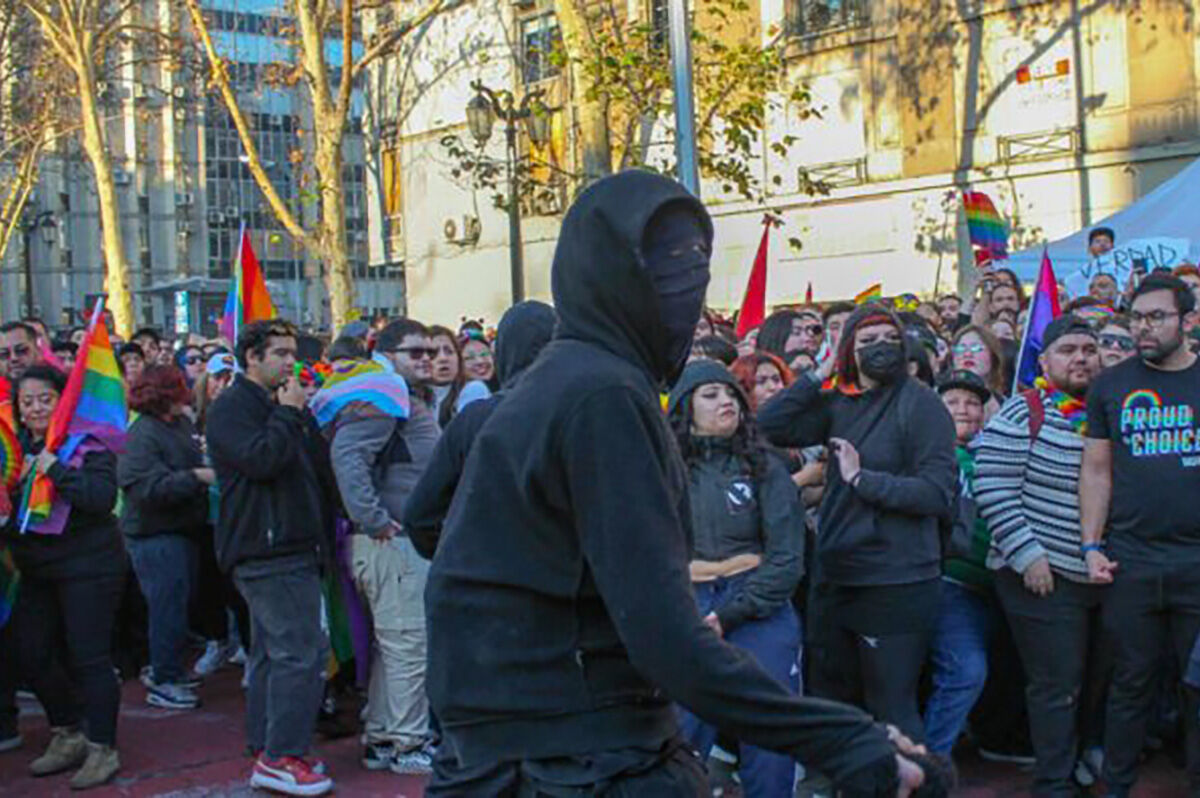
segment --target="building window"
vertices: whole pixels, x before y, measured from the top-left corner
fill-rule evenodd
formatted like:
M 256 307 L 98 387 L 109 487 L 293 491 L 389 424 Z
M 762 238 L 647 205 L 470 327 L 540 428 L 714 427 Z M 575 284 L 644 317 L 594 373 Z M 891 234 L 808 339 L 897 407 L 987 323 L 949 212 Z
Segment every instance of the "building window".
M 868 0 L 788 0 L 787 7 L 789 32 L 800 35 L 814 35 L 834 30 L 863 26 L 869 23 Z
M 555 16 L 551 13 L 525 19 L 520 22 L 521 42 L 521 64 L 523 83 L 530 84 L 556 77 L 561 71 L 554 54 L 561 49 L 561 33 Z

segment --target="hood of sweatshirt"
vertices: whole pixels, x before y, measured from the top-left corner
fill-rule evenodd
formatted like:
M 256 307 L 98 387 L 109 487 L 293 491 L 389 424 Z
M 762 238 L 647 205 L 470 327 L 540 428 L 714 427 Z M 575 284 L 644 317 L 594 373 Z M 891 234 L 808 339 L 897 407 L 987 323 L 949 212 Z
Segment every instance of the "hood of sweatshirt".
M 703 274 L 695 253 L 669 249 L 656 263 L 646 256 L 647 229 L 661 210 L 672 220 L 668 223 L 678 230 L 677 210 L 686 209 L 693 226 L 698 224 L 704 247 L 711 249 L 712 225 L 704 206 L 675 181 L 649 172 L 628 171 L 599 180 L 581 193 L 564 219 L 552 266 L 552 290 L 559 321 L 556 337 L 591 342 L 635 364 L 658 381 L 668 380 L 680 371 L 691 335 L 675 316 L 688 315 L 688 303 L 674 303 L 671 266 L 662 264 L 673 257 L 698 265 L 686 274 L 688 292 L 702 291 L 708 280 L 707 253 L 703 256 Z M 656 289 L 657 273 L 667 273 L 666 289 Z M 686 229 L 678 237 L 678 241 L 688 240 Z M 691 327 L 699 320 L 698 307 Z
M 554 309 L 544 303 L 530 300 L 521 302 L 509 308 L 502 317 L 497 327 L 495 350 L 495 363 L 497 376 L 502 386 L 508 386 L 530 365 L 553 336 L 557 319 Z

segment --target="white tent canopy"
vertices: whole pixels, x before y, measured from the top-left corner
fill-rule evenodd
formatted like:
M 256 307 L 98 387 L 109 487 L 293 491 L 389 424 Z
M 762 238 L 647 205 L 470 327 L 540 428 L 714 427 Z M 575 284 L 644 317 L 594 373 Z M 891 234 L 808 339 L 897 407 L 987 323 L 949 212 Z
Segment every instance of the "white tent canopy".
M 1109 227 L 1116 233 L 1118 250 L 1133 244 L 1132 257 L 1146 256 L 1150 269 L 1164 260 L 1163 265 L 1176 265 L 1184 259 L 1196 264 L 1200 250 L 1200 163 L 1198 158 L 1176 175 L 1133 204 L 1068 237 L 1050 243 L 1048 249 L 1055 272 L 1061 282 L 1070 275 L 1087 270 L 1090 262 L 1088 251 L 1088 234 L 1093 227 Z M 1012 269 L 1024 282 L 1036 280 L 1044 248 L 1039 246 L 1012 254 L 1007 262 L 998 264 Z

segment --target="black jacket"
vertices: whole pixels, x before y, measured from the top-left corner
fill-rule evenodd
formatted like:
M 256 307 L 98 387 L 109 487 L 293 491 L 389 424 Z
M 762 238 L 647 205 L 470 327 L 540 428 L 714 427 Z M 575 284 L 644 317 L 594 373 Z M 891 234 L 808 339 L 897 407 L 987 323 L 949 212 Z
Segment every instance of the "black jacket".
M 266 390 L 239 374 L 232 385 L 218 397 L 210 409 L 206 427 L 208 450 L 217 478 L 221 498 L 216 533 L 216 551 L 219 565 L 225 572 L 242 563 L 308 553 L 319 554 L 330 533 L 328 482 L 321 474 L 326 470 L 314 449 L 314 438 L 318 438 L 305 411 L 276 404 Z
M 117 496 L 117 457 L 107 450 L 86 453 L 79 468 L 71 468 L 57 462 L 47 473 L 54 485 L 58 496 L 70 504 L 70 513 L 60 536 L 19 532 L 15 509 L 4 530 L 18 570 L 31 577 L 46 579 L 64 579 L 122 573 L 125 567 L 126 557 L 114 512 Z M 43 448 L 39 445 L 26 447 L 28 457 L 35 457 Z M 13 508 L 19 507 L 21 493 L 19 489 L 12 497 Z
M 498 392 L 485 399 L 471 403 L 456 414 L 444 431 L 421 478 L 407 500 L 402 522 L 418 553 L 427 559 L 432 558 L 472 443 L 485 422 L 505 394 Z M 519 376 L 537 357 L 553 335 L 555 316 L 553 309 L 541 302 L 525 301 L 511 307 L 503 316 L 497 327 L 496 356 L 496 374 L 504 388 L 511 388 Z
M 169 533 L 195 536 L 203 533 L 207 521 L 208 505 L 207 486 L 196 477 L 194 470 L 203 466 L 203 455 L 192 423 L 183 415 L 171 423 L 143 414 L 131 425 L 126 444 L 126 450 L 119 460 L 118 473 L 120 487 L 126 492 L 121 522 L 122 531 L 127 535 L 137 537 Z
M 700 205 L 672 181 L 646 173 L 628 173 L 597 182 L 584 191 L 565 219 L 553 263 L 553 289 L 560 325 L 555 339 L 490 415 L 471 450 L 425 590 L 428 625 L 427 691 L 447 737 L 463 765 L 562 756 L 584 756 L 601 750 L 657 746 L 678 732 L 673 700 L 745 742 L 790 753 L 838 780 L 893 755 L 884 733 L 867 715 L 848 706 L 790 695 L 745 654 L 719 640 L 701 621 L 692 595 L 688 571 L 689 531 L 686 472 L 658 403 L 659 378 L 672 368 L 653 288 L 638 255 L 644 229 L 656 210 L 670 202 Z
M 826 443 L 832 436 L 849 440 L 860 452 L 861 476 L 855 488 L 842 481 L 835 457 L 831 456 L 819 518 L 817 545 L 818 568 L 824 579 L 842 585 L 897 585 L 939 578 L 941 573 L 942 551 L 938 520 L 948 515 L 957 484 L 954 425 L 940 398 L 930 389 L 912 378 L 857 395 L 824 390 L 813 373 L 807 373 L 759 409 L 759 430 L 778 446 L 797 448 Z

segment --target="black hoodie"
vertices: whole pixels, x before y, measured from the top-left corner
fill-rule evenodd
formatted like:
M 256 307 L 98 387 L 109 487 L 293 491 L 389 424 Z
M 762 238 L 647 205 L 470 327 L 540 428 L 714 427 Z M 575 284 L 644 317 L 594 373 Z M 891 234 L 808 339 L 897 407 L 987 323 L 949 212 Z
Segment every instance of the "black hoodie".
M 443 432 L 420 479 L 406 501 L 402 523 L 416 550 L 427 559 L 431 559 L 435 553 L 443 524 L 473 441 L 487 419 L 504 396 L 503 391 L 469 404 L 457 413 Z M 536 358 L 552 337 L 556 322 L 554 310 L 546 304 L 535 301 L 525 301 L 511 307 L 498 324 L 495 352 L 496 375 L 504 389 L 510 389 L 519 376 Z
M 461 766 L 555 757 L 579 757 L 606 750 L 658 746 L 678 733 L 672 699 L 746 743 L 787 752 L 840 781 L 865 769 L 895 783 L 893 748 L 872 718 L 849 706 L 791 695 L 742 652 L 725 644 L 702 622 L 692 596 L 688 571 L 690 529 L 685 470 L 659 404 L 659 382 L 676 367 L 658 316 L 656 293 L 640 257 L 644 231 L 656 211 L 670 203 L 687 203 L 708 223 L 703 207 L 671 179 L 631 171 L 599 181 L 583 192 L 564 221 L 553 264 L 552 284 L 560 325 L 555 339 L 494 411 L 474 442 L 430 572 L 426 593 L 428 644 L 427 692 Z

